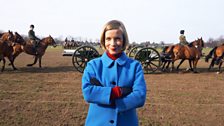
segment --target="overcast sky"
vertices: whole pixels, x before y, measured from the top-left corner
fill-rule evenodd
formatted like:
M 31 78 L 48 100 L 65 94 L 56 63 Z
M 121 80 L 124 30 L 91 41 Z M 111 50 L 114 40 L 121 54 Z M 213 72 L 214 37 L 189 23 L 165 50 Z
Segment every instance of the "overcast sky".
M 206 42 L 210 37 L 214 38 L 218 38 L 222 35 L 224 35 L 224 0 L 34 0 L 0 0 L 1 4 L 0 11 L 0 30 L 5 31 L 9 30 L 16 31 L 21 34 L 27 35 L 30 23 L 35 25 L 35 31 L 36 35 L 45 37 L 50 34 L 54 37 L 59 37 L 64 38 L 68 36 L 78 37 L 82 37 L 95 40 L 100 38 L 103 25 L 110 20 L 115 19 L 122 21 L 125 25 L 129 35 L 130 42 L 141 42 L 145 41 L 158 42 L 163 41 L 166 43 L 178 43 L 179 31 L 183 28 L 188 41 L 192 41 L 202 36 Z

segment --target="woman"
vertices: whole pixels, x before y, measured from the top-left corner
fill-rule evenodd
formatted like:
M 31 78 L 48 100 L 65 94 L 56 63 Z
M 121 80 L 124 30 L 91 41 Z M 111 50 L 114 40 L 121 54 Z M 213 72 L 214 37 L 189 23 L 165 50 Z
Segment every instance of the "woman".
M 144 78 L 144 74 L 141 65 L 138 61 L 129 58 L 125 55 L 124 51 L 129 42 L 127 33 L 125 27 L 122 22 L 116 20 L 112 20 L 105 25 L 102 33 L 100 42 L 105 51 L 101 57 L 91 60 L 87 65 L 84 71 L 82 79 L 82 90 L 84 98 L 90 104 L 85 126 L 107 126 L 111 125 L 118 126 L 138 126 L 138 119 L 136 111 L 136 108 L 141 107 L 144 105 L 146 97 L 146 86 Z

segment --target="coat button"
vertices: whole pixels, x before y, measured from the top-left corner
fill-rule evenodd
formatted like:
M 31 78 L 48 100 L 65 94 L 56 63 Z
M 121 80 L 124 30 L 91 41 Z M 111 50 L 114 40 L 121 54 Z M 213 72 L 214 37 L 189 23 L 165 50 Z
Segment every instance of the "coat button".
M 112 81 L 111 84 L 116 85 L 116 82 Z
M 114 120 L 110 120 L 109 122 L 113 124 L 114 122 Z

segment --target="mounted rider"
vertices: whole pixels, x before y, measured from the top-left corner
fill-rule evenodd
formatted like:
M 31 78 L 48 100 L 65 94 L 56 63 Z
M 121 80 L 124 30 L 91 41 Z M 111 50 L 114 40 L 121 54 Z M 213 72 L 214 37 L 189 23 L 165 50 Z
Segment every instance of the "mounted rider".
M 190 43 L 188 43 L 184 34 L 184 32 L 186 31 L 182 30 L 180 32 L 179 40 L 179 44 L 182 45 L 188 45 Z
M 40 41 L 40 39 L 39 38 L 35 36 L 34 27 L 34 26 L 32 23 L 30 26 L 30 29 L 28 33 L 28 36 L 30 40 L 33 45 L 33 47 L 36 53 L 36 50 Z

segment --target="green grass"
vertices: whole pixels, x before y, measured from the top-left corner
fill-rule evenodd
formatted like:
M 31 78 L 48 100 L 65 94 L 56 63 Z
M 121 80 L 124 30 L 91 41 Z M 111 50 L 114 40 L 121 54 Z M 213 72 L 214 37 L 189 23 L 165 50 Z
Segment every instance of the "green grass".
M 62 51 L 63 49 L 63 47 L 61 46 L 52 47 L 54 46 L 48 46 L 47 51 Z

